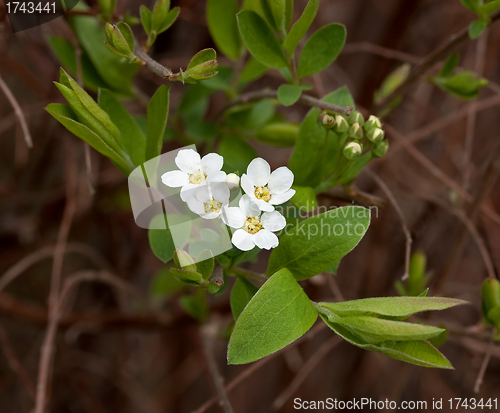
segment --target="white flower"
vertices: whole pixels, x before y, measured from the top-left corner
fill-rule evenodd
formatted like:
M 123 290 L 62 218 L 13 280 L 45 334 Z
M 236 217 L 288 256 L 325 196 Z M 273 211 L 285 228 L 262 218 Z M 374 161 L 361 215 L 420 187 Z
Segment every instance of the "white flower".
M 278 237 L 273 233 L 282 229 L 286 226 L 286 220 L 278 211 L 266 212 L 262 212 L 254 201 L 248 195 L 244 195 L 240 198 L 239 207 L 225 207 L 221 216 L 225 224 L 237 230 L 233 233 L 232 242 L 237 248 L 244 251 L 248 251 L 252 249 L 256 246 L 262 249 L 270 249 L 278 246 L 279 242 Z
M 184 202 L 195 195 L 194 189 L 200 186 L 205 185 L 209 182 L 225 182 L 226 176 L 225 172 L 221 171 L 223 163 L 223 157 L 215 153 L 210 153 L 201 158 L 199 154 L 192 149 L 181 149 L 178 153 L 175 159 L 176 165 L 181 169 L 167 172 L 161 176 L 162 182 L 169 187 L 181 187 L 180 196 Z
M 295 190 L 290 189 L 293 182 L 294 176 L 292 172 L 286 167 L 280 167 L 271 173 L 269 164 L 263 158 L 255 158 L 249 165 L 247 169 L 247 174 L 243 174 L 241 178 L 241 185 L 246 194 L 255 202 L 262 211 L 274 211 L 274 205 L 278 205 L 287 201 L 295 194 Z
M 187 204 L 190 210 L 205 219 L 214 219 L 220 216 L 223 207 L 229 204 L 230 191 L 225 183 L 216 183 L 210 182 L 206 185 L 201 186 L 195 191 L 195 196 L 190 197 L 187 201 Z
M 239 185 L 240 179 L 237 174 L 231 173 L 227 175 L 226 180 L 226 184 L 229 188 L 231 190 L 238 187 Z

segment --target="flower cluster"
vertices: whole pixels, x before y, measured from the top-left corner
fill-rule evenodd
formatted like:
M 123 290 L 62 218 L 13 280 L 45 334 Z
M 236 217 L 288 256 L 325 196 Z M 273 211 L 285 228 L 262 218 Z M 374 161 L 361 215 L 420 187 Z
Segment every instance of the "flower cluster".
M 295 194 L 295 190 L 291 189 L 294 177 L 292 172 L 286 167 L 281 167 L 272 172 L 268 163 L 263 158 L 256 158 L 249 165 L 246 173 L 241 176 L 241 186 L 245 194 L 240 198 L 238 207 L 229 207 L 230 190 L 239 187 L 240 181 L 238 176 L 221 171 L 223 164 L 223 157 L 214 153 L 210 153 L 201 158 L 199 154 L 192 149 L 183 149 L 178 152 L 175 162 L 179 170 L 169 171 L 162 175 L 162 182 L 168 187 L 180 187 L 180 197 L 187 205 L 190 210 L 205 219 L 214 219 L 220 217 L 225 224 L 234 229 L 231 242 L 240 250 L 249 251 L 256 246 L 262 249 L 270 249 L 275 247 L 279 244 L 278 237 L 274 233 L 284 228 L 286 224 L 285 218 L 275 209 L 275 205 L 282 204 L 287 201 Z

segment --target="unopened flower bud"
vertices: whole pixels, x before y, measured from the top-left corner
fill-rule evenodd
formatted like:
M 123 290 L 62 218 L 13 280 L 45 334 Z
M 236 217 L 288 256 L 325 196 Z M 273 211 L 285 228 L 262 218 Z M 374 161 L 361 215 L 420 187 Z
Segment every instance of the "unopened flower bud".
M 334 116 L 325 111 L 322 111 L 319 116 L 319 120 L 323 127 L 327 129 L 332 129 L 335 124 L 336 121 Z
M 117 25 L 113 25 L 109 23 L 105 23 L 105 35 L 107 43 L 105 42 L 106 46 L 114 53 L 122 57 L 127 57 L 131 59 L 136 58 L 133 51 L 134 47 L 134 41 L 132 32 L 130 28 L 126 23 L 121 22 Z
M 357 158 L 361 155 L 362 150 L 362 146 L 357 142 L 355 141 L 351 141 L 353 142 L 349 142 L 344 148 L 343 151 L 343 155 L 350 160 L 353 160 Z
M 388 142 L 386 141 L 382 141 L 375 143 L 372 147 L 372 153 L 375 157 L 379 158 L 383 157 L 387 153 L 389 146 Z
M 197 268 L 195 262 L 191 256 L 185 251 L 180 248 L 176 248 L 174 255 L 174 262 L 177 267 L 177 268 L 182 269 L 188 271 L 197 271 Z
M 231 173 L 227 175 L 226 180 L 226 184 L 230 190 L 231 190 L 238 187 L 240 179 L 239 176 L 233 173 Z
M 365 131 L 369 131 L 372 129 L 376 128 L 380 128 L 382 127 L 381 122 L 379 118 L 373 115 L 370 115 L 367 121 L 365 122 L 364 127 Z
M 348 131 L 349 127 L 349 126 L 346 120 L 343 116 L 339 115 L 338 114 L 335 118 L 335 124 L 333 128 L 333 131 L 337 133 L 343 133 Z
M 483 282 L 482 287 L 482 306 L 483 314 L 487 322 L 492 325 L 496 327 L 500 326 L 500 283 L 496 279 L 488 278 Z M 493 312 L 491 312 L 495 309 L 498 309 Z
M 365 120 L 362 114 L 358 111 L 353 111 L 349 117 L 349 122 L 352 124 L 357 123 L 361 126 L 363 126 L 365 122 Z
M 356 123 L 353 123 L 348 132 L 348 135 L 353 138 L 356 139 L 361 140 L 363 137 L 363 131 L 359 124 L 360 123 L 354 122 Z
M 366 133 L 366 136 L 368 140 L 374 143 L 379 142 L 383 140 L 385 134 L 383 130 L 379 128 L 373 128 Z

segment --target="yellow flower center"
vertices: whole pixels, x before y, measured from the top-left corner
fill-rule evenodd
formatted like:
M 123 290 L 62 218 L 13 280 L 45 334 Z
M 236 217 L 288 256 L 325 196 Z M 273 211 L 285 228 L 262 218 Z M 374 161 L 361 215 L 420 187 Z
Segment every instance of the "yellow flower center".
M 246 220 L 243 229 L 247 232 L 251 234 L 254 234 L 258 232 L 262 229 L 262 225 L 258 217 L 251 217 Z
M 201 171 L 197 171 L 194 173 L 189 175 L 189 182 L 192 184 L 199 184 L 206 180 L 206 176 Z
M 269 202 L 271 198 L 271 193 L 268 187 L 264 186 L 265 187 L 257 187 L 255 190 L 255 195 L 257 199 L 260 199 L 266 201 L 264 202 Z
M 221 203 L 216 200 L 215 200 L 212 198 L 211 200 L 205 203 L 204 204 L 204 208 L 206 213 L 208 213 L 213 212 L 218 213 L 221 211 L 222 203 Z

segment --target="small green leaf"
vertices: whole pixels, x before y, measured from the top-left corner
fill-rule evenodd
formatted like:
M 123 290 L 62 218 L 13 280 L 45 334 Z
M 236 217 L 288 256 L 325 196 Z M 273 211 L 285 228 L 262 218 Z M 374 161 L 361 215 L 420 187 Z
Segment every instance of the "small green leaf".
M 274 122 L 266 125 L 257 131 L 255 137 L 259 141 L 272 146 L 281 147 L 290 147 L 295 145 L 299 131 L 299 125 L 293 123 L 283 122 Z
M 490 0 L 492 1 L 488 1 L 483 5 L 478 8 L 477 13 L 480 16 L 487 16 L 493 13 L 499 9 L 500 9 L 500 0 Z
M 150 246 L 154 254 L 165 263 L 171 260 L 173 257 L 175 249 L 175 245 L 172 236 L 168 227 L 168 221 L 164 215 L 158 215 L 152 219 L 148 233 Z M 162 226 L 167 228 L 165 229 L 153 229 L 156 228 L 161 228 Z
M 159 34 L 169 29 L 177 19 L 180 12 L 180 8 L 178 7 L 173 7 L 167 14 L 162 24 L 155 33 Z
M 341 51 L 344 45 L 346 37 L 346 30 L 344 26 L 336 23 L 332 23 L 321 28 L 311 36 L 305 45 L 299 58 L 298 71 L 298 75 L 300 78 L 314 74 L 328 67 L 337 57 Z
M 123 22 L 119 22 L 116 26 L 126 41 L 129 48 L 133 53 L 134 50 L 134 39 L 132 31 L 129 25 Z
M 185 73 L 187 77 L 190 77 L 194 79 L 202 79 L 207 78 L 213 76 L 217 73 L 216 70 L 218 66 L 216 53 L 214 49 L 210 48 L 199 51 L 194 57 L 193 57 L 188 65 L 187 69 Z
M 238 318 L 231 336 L 228 348 L 228 364 L 242 364 L 252 362 L 269 355 L 281 349 L 297 339 L 311 328 L 317 317 L 317 313 L 314 307 L 301 287 L 287 269 L 283 269 L 271 276 L 253 297 Z
M 146 146 L 146 161 L 160 155 L 162 147 L 164 134 L 167 123 L 169 108 L 169 99 L 170 87 L 166 87 L 165 85 L 161 85 L 152 97 L 147 107 L 147 123 Z
M 342 326 L 367 344 L 376 344 L 389 341 L 401 341 L 426 340 L 435 337 L 443 332 L 443 329 L 431 326 L 420 324 L 389 320 L 370 316 L 345 316 L 339 317 L 329 318 L 329 321 Z
M 322 302 L 317 304 L 318 307 L 325 308 L 340 317 L 362 315 L 375 315 L 396 320 L 409 317 L 411 315 L 419 312 L 435 310 L 442 310 L 459 305 L 468 304 L 466 301 L 451 298 L 439 297 L 377 297 L 334 303 L 326 303 Z
M 439 76 L 444 77 L 451 75 L 453 71 L 457 66 L 459 62 L 459 54 L 457 53 L 453 53 L 447 60 L 443 66 L 439 74 Z
M 281 33 L 286 33 L 286 6 L 287 0 L 262 0 L 267 6 L 270 12 L 273 23 L 275 23 L 270 25 L 273 26 Z M 263 7 L 264 11 L 265 9 L 264 5 Z
M 370 344 L 366 343 L 351 333 L 343 327 L 337 324 L 330 322 L 325 315 L 320 314 L 321 318 L 333 331 L 352 344 L 366 350 L 378 352 L 395 359 L 420 366 L 425 367 L 450 369 L 454 369 L 447 359 L 434 347 L 426 341 L 414 341 L 392 342 L 376 344 Z
M 290 201 L 298 208 L 307 212 L 313 211 L 317 208 L 318 204 L 316 196 L 313 188 L 309 187 L 299 186 L 294 186 L 292 187 L 296 192 Z
M 300 41 L 306 33 L 313 21 L 317 13 L 319 6 L 319 0 L 309 0 L 307 5 L 299 19 L 293 25 L 285 39 L 283 46 L 288 53 L 293 56 L 294 52 Z
M 397 68 L 386 77 L 382 83 L 381 87 L 376 91 L 374 97 L 376 102 L 380 102 L 397 88 L 408 76 L 410 72 L 411 68 L 410 64 L 406 63 Z
M 198 289 L 193 295 L 188 295 L 184 296 L 179 299 L 179 303 L 189 315 L 201 322 L 205 321 L 208 316 L 208 306 L 204 289 Z
M 98 104 L 109 116 L 111 120 L 118 128 L 121 134 L 123 146 L 135 166 L 138 166 L 145 162 L 145 154 L 146 140 L 144 135 L 139 127 L 130 114 L 112 93 L 104 89 L 100 89 L 98 96 Z
M 286 106 L 290 106 L 297 102 L 301 95 L 303 88 L 299 85 L 284 84 L 280 85 L 277 91 L 277 96 L 278 100 L 282 105 Z
M 210 249 L 206 249 L 201 251 L 197 258 L 196 266 L 198 272 L 202 274 L 204 280 L 208 280 L 212 274 L 214 270 L 214 258 L 212 253 Z
M 231 309 L 235 320 L 237 320 L 239 316 L 253 296 L 255 295 L 259 288 L 257 287 L 249 281 L 243 278 L 238 277 L 236 282 L 233 287 L 231 292 L 230 301 Z
M 151 27 L 152 30 L 158 33 L 160 28 L 166 20 L 170 7 L 170 0 L 156 0 L 155 4 L 154 4 L 152 12 Z
M 479 89 L 486 86 L 488 83 L 487 79 L 477 77 L 476 73 L 469 71 L 462 71 L 450 77 L 435 77 L 431 79 L 438 87 L 462 99 L 471 99 L 477 97 Z
M 477 0 L 460 0 L 462 4 L 465 7 L 469 10 L 475 13 L 476 13 L 477 10 L 479 5 L 479 1 Z
M 170 272 L 168 267 L 163 268 L 155 274 L 150 286 L 149 293 L 153 299 L 160 299 L 165 298 L 186 287 L 184 283 L 179 282 Z
M 268 264 L 267 275 L 271 274 L 285 267 L 289 269 L 297 280 L 304 280 L 325 271 L 341 259 L 357 245 L 367 230 L 370 222 L 370 210 L 355 206 L 338 208 L 306 219 L 287 231 L 280 239 L 280 244 L 273 250 Z
M 198 272 L 193 270 L 189 270 L 174 268 L 170 268 L 170 272 L 175 278 L 181 282 L 191 285 L 195 286 L 199 286 L 202 282 L 202 275 Z
M 253 57 L 266 66 L 272 68 L 279 68 L 286 67 L 288 63 L 281 46 L 271 29 L 263 19 L 255 12 L 247 10 L 242 10 L 237 16 L 239 29 L 243 42 Z
M 148 35 L 151 31 L 151 24 L 152 14 L 150 9 L 143 5 L 141 5 L 140 8 L 140 12 L 141 22 L 144 29 Z
M 216 45 L 226 56 L 235 61 L 239 58 L 243 49 L 236 18 L 239 8 L 238 4 L 236 0 L 208 0 L 207 5 L 207 22 L 210 33 Z
M 488 22 L 482 19 L 477 19 L 470 24 L 469 29 L 469 36 L 471 39 L 475 39 L 479 37 L 482 33 L 488 26 Z

